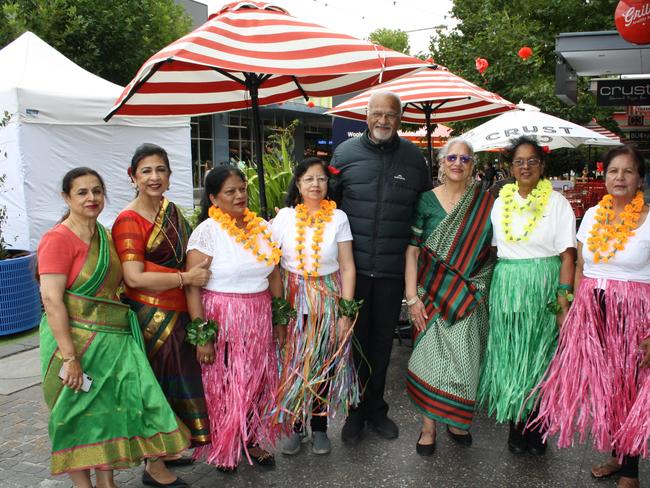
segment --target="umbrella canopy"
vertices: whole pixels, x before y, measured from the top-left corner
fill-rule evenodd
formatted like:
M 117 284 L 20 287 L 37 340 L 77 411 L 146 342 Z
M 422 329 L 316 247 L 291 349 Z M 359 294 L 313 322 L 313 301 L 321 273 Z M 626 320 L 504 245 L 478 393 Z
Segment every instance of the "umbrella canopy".
M 411 131 L 398 131 L 399 137 L 405 138 L 421 148 L 426 148 L 428 144 L 427 136 L 427 131 L 425 127 L 422 127 L 415 132 Z M 445 142 L 450 136 L 453 131 L 452 129 L 442 124 L 437 124 L 435 130 L 433 131 L 431 141 L 434 148 L 439 149 L 444 146 Z
M 596 120 L 594 118 L 588 123 L 583 126 L 601 135 L 613 140 L 619 144 L 621 144 L 621 138 L 613 132 L 598 124 Z
M 492 116 L 514 109 L 515 105 L 499 96 L 475 85 L 449 71 L 445 67 L 438 65 L 380 85 L 364 92 L 330 109 L 327 113 L 336 116 L 365 121 L 368 101 L 372 94 L 379 91 L 391 91 L 400 96 L 403 106 L 402 122 L 421 125 L 425 124 L 430 136 L 434 129 L 433 124 Z M 429 143 L 429 158 L 431 162 L 431 147 Z
M 258 106 L 282 102 L 298 97 L 329 96 L 360 90 L 428 66 L 425 62 L 347 35 L 335 33 L 319 25 L 298 20 L 281 8 L 264 2 L 231 2 L 209 18 L 205 24 L 156 53 L 145 63 L 125 89 L 106 118 L 116 115 L 131 116 L 197 115 L 251 108 L 253 117 L 253 132 L 258 170 L 262 213 L 266 214 L 262 162 L 262 134 Z
M 472 144 L 475 151 L 484 151 L 501 148 L 508 147 L 514 138 L 525 135 L 535 138 L 541 146 L 545 146 L 552 150 L 560 148 L 574 148 L 584 144 L 591 145 L 614 146 L 621 143 L 587 128 L 542 112 L 536 107 L 520 102 L 515 110 L 500 115 L 464 134 L 462 138 Z

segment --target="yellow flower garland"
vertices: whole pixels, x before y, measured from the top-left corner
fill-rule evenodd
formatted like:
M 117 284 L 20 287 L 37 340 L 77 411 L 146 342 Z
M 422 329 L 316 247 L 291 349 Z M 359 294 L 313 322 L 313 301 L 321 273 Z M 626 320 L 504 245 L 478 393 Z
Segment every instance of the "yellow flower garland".
M 590 230 L 587 241 L 588 249 L 594 253 L 594 263 L 607 262 L 614 257 L 617 251 L 624 249 L 629 237 L 634 235 L 633 229 L 636 229 L 644 204 L 644 197 L 642 192 L 638 191 L 630 204 L 626 205 L 620 215 L 620 223 L 614 223 L 616 215 L 613 209 L 613 197 L 609 194 L 605 195 L 599 203 L 595 216 L 595 222 Z
M 209 210 L 209 216 L 214 220 L 220 224 L 225 231 L 247 250 L 251 252 L 256 258 L 258 262 L 264 262 L 268 265 L 276 265 L 280 262 L 281 251 L 272 239 L 271 234 L 266 225 L 263 225 L 263 220 L 247 208 L 244 212 L 244 222 L 247 224 L 245 229 L 239 228 L 233 218 L 218 207 L 212 206 Z M 258 240 L 259 235 L 267 244 L 271 251 L 267 254 L 261 252 Z
M 297 254 L 296 258 L 298 262 L 297 269 L 302 272 L 305 278 L 312 276 L 318 276 L 318 269 L 320 265 L 320 245 L 323 241 L 323 237 L 325 224 L 331 221 L 337 204 L 333 201 L 327 200 L 322 200 L 320 204 L 320 208 L 311 218 L 308 209 L 304 204 L 299 204 L 295 207 L 296 213 L 296 228 L 295 247 Z M 305 234 L 307 225 L 314 228 L 312 240 L 312 263 L 311 270 L 307 269 L 305 250 Z
M 517 182 L 505 185 L 500 191 L 499 196 L 503 201 L 503 208 L 501 218 L 501 223 L 507 242 L 523 242 L 528 241 L 531 233 L 537 226 L 548 203 L 551 194 L 553 190 L 552 185 L 547 179 L 540 179 L 535 187 L 529 194 L 522 205 L 517 205 L 515 201 L 515 195 L 520 188 Z M 512 230 L 512 217 L 514 213 L 522 214 L 525 210 L 531 215 L 525 224 L 523 234 L 519 236 L 515 236 Z

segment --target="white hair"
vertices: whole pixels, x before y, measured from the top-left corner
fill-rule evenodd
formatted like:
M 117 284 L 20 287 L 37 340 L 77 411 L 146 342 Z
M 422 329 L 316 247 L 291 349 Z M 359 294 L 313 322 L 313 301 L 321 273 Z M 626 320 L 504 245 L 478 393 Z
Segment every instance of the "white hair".
M 474 157 L 475 153 L 472 144 L 466 140 L 461 137 L 449 138 L 443 148 L 441 148 L 437 155 L 438 161 L 444 160 L 448 153 L 451 147 L 456 144 L 463 144 L 468 150 L 470 156 Z
M 402 104 L 401 99 L 397 93 L 391 91 L 385 90 L 387 91 L 378 91 L 371 94 L 368 100 L 367 110 L 369 110 L 374 100 L 378 97 L 382 96 L 386 96 L 393 99 L 397 104 L 400 108 L 400 113 L 402 109 Z

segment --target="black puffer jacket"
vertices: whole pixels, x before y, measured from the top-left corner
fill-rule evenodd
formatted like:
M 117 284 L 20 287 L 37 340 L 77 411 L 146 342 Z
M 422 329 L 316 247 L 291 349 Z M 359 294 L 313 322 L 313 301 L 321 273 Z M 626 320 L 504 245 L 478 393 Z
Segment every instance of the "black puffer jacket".
M 331 191 L 339 206 L 348 216 L 354 240 L 353 244 L 355 264 L 358 273 L 373 277 L 402 278 L 404 273 L 404 256 L 411 232 L 410 227 L 413 213 L 419 194 L 433 188 L 425 160 L 420 151 L 414 144 L 398 137 L 383 145 L 377 144 L 370 140 L 367 129 L 361 136 L 341 143 L 334 152 L 331 164 L 339 173 L 331 178 Z

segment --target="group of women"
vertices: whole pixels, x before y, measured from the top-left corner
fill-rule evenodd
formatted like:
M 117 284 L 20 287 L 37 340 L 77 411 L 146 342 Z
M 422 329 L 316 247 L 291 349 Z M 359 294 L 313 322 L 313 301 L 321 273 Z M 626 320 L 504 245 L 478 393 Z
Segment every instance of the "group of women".
M 234 470 L 243 455 L 262 466 L 274 466 L 274 456 L 267 450 L 283 432 L 289 435 L 282 452 L 296 454 L 307 437 L 306 425 L 310 417 L 314 453 L 328 453 L 327 416 L 358 402 L 359 389 L 351 354 L 352 324 L 359 305 L 353 300 L 355 275 L 348 218 L 328 198 L 328 165 L 314 157 L 297 165 L 285 207 L 270 225 L 247 208 L 246 176 L 234 166 L 219 166 L 208 173 L 198 223 L 193 232 L 179 208 L 165 198 L 172 171 L 167 154 L 160 146 L 145 143 L 136 150 L 127 172 L 137 195 L 115 220 L 110 233 L 96 221 L 104 206 L 106 191 L 101 175 L 89 168 L 77 168 L 64 175 L 62 193 L 70 212 L 42 238 L 38 248 L 39 272 L 45 312 L 41 328 L 43 376 L 46 401 L 51 410 L 49 429 L 52 442 L 52 473 L 68 473 L 76 487 L 91 487 L 91 469 L 96 472 L 96 487 L 114 487 L 113 470 L 145 463 L 142 482 L 151 486 L 188 486 L 167 468 L 203 459 L 225 471 Z M 195 448 L 191 459 L 180 455 L 187 447 Z
M 611 459 L 592 468 L 592 476 L 601 478 L 620 473 L 618 487 L 638 487 L 638 455 L 646 456 L 650 429 L 647 413 L 650 403 L 650 226 L 642 189 L 645 170 L 642 156 L 634 147 L 622 146 L 610 150 L 604 159 L 607 196 L 586 213 L 576 237 L 574 215 L 568 202 L 545 177 L 545 151 L 532 139 L 522 137 L 514 141 L 508 152 L 514 183 L 503 185 L 495 201 L 472 180 L 474 156 L 471 147 L 461 139 L 451 140 L 440 154 L 440 186 L 420 196 L 412 229 L 413 237 L 406 256 L 406 301 L 414 328 L 414 349 L 408 365 L 407 392 L 424 417 L 416 451 L 425 457 L 435 453 L 436 421 L 444 423 L 451 438 L 468 447 L 472 441 L 469 429 L 476 406 L 481 404 L 500 422 L 510 421 L 508 449 L 515 453 L 545 454 L 547 436 L 558 434 L 559 447 L 571 446 L 577 433 L 581 442 L 591 435 L 598 450 L 611 451 Z
M 264 467 L 275 465 L 270 449 L 284 433 L 283 454 L 298 454 L 311 429 L 312 451 L 318 455 L 330 452 L 327 417 L 358 403 L 360 388 L 351 356 L 353 322 L 360 304 L 354 301 L 355 274 L 349 220 L 328 197 L 328 165 L 316 157 L 297 164 L 284 207 L 269 224 L 248 209 L 245 176 L 234 166 L 218 166 L 207 174 L 198 225 L 193 231 L 180 210 L 163 196 L 170 185 L 171 168 L 165 149 L 148 143 L 138 147 L 127 171 L 137 194 L 112 225 L 112 236 L 98 221 L 107 192 L 100 174 L 84 167 L 66 173 L 61 190 L 70 212 L 42 238 L 38 251 L 39 271 L 45 313 L 41 327 L 43 386 L 51 413 L 52 473 L 68 473 L 76 487 L 91 487 L 90 470 L 96 470 L 96 487 L 114 487 L 112 471 L 145 462 L 143 484 L 154 486 L 188 486 L 167 468 L 203 459 L 225 471 L 234 470 L 243 457 Z M 635 149 L 624 145 L 609 152 L 604 162 L 608 195 L 586 214 L 576 238 L 572 208 L 544 176 L 544 151 L 533 139 L 519 138 L 509 151 L 514 182 L 503 187 L 496 200 L 472 180 L 474 156 L 466 141 L 452 139 L 440 153 L 441 185 L 421 195 L 413 220 L 413 237 L 406 252 L 405 297 L 414 330 L 414 346 L 407 373 L 407 392 L 424 417 L 416 449 L 421 456 L 435 453 L 437 420 L 445 424 L 450 437 L 462 445 L 471 445 L 470 428 L 476 405 L 484 405 L 498 421 L 510 421 L 509 450 L 544 454 L 547 435 L 559 434 L 559 446 L 571 445 L 575 433 L 593 436 L 596 449 L 612 451 L 612 457 L 591 471 L 598 478 L 620 472 L 619 487 L 638 486 L 638 455 L 646 455 L 650 428 L 645 415 L 650 402 L 650 225 L 641 189 L 644 173 L 643 159 Z M 195 448 L 191 459 L 180 455 L 187 447 Z

